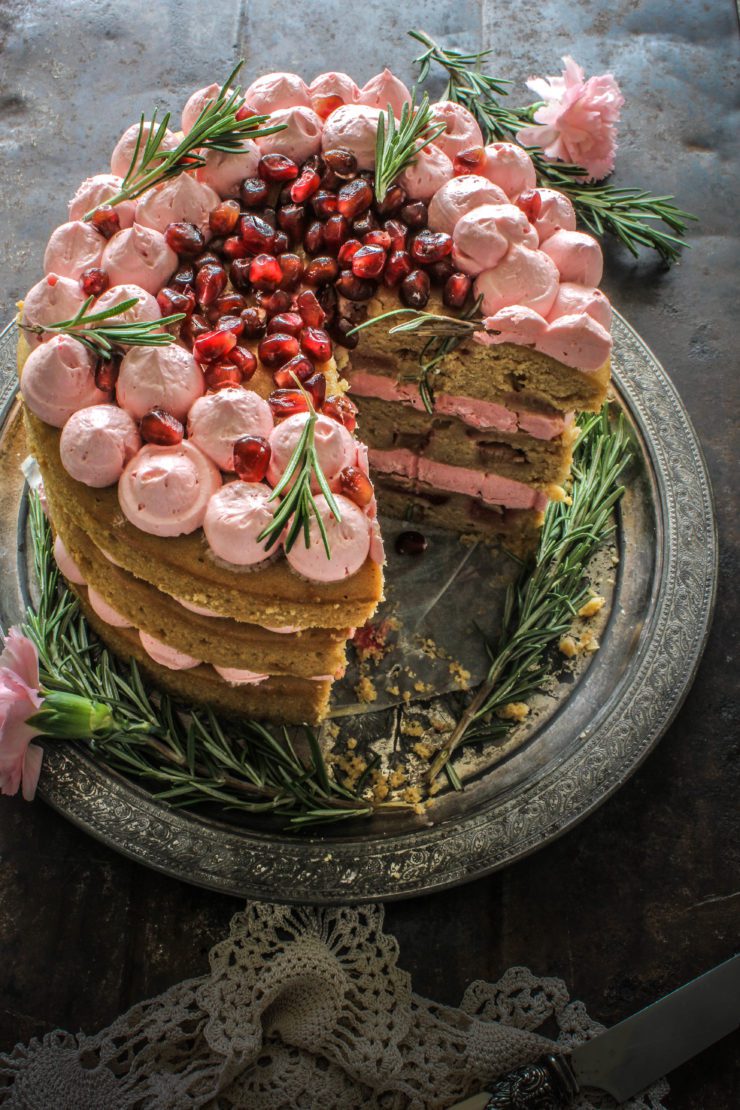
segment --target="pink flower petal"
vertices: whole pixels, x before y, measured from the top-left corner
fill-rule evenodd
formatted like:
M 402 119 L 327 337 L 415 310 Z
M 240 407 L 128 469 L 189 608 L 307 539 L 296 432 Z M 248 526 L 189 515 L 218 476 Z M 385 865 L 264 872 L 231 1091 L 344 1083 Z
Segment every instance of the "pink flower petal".
M 38 655 L 35 645 L 14 626 L 10 628 L 4 640 L 3 650 L 0 656 L 0 667 L 6 667 L 15 672 L 27 686 L 38 689 L 39 683 Z
M 39 745 L 31 744 L 27 749 L 23 764 L 22 777 L 22 793 L 25 800 L 30 802 L 34 798 L 40 774 L 43 756 L 43 750 Z

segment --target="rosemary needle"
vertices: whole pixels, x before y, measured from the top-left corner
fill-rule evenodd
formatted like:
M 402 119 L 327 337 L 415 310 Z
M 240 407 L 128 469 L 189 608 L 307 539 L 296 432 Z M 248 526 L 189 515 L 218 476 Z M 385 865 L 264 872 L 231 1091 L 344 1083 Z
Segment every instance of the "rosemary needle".
M 92 296 L 87 299 L 73 318 L 45 325 L 20 324 L 23 330 L 36 334 L 64 334 L 71 335 L 98 355 L 105 357 L 109 356 L 114 345 L 163 347 L 175 343 L 175 336 L 161 329 L 185 319 L 183 312 L 151 321 L 141 321 L 104 324 L 107 319 L 120 316 L 138 303 L 137 297 L 131 298 L 109 308 L 87 315 L 86 311 L 94 300 Z

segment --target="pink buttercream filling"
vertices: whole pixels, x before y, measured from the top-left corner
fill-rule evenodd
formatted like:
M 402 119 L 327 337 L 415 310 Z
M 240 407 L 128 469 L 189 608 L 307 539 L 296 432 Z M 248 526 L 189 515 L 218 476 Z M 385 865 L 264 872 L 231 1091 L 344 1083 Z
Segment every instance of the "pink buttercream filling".
M 131 622 L 106 601 L 99 592 L 92 587 L 88 587 L 88 601 L 92 609 L 103 622 L 113 627 L 122 628 L 132 627 Z
M 594 318 L 585 311 L 557 317 L 549 322 L 528 306 L 515 305 L 504 308 L 483 320 L 486 331 L 474 332 L 474 340 L 485 345 L 508 343 L 529 346 L 565 364 L 585 372 L 591 372 L 599 369 L 610 355 L 612 342 L 609 332 Z
M 148 634 L 140 630 L 139 637 L 142 646 L 148 655 L 158 664 L 172 670 L 184 670 L 191 669 L 199 665 L 202 661 L 183 652 L 177 650 Z
M 75 584 L 80 585 L 86 585 L 86 580 L 76 563 L 66 548 L 60 536 L 56 535 L 54 542 L 53 551 L 55 560 L 60 571 L 66 579 Z
M 270 676 L 267 674 L 262 674 L 243 669 L 213 665 L 214 671 L 230 685 L 254 685 L 259 684 L 267 680 Z
M 399 449 L 387 451 L 370 449 L 370 464 L 381 472 L 394 474 L 425 483 L 437 489 L 478 498 L 488 504 L 494 504 L 513 509 L 529 509 L 544 510 L 548 501 L 546 494 L 517 481 L 494 474 L 454 466 L 423 458 L 406 449 Z

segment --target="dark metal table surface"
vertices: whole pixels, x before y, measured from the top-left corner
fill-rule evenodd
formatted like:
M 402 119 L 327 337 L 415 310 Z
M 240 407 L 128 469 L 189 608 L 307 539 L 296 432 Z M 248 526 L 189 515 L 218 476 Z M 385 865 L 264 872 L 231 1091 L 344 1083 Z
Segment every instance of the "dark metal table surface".
M 292 7 L 259 0 L 67 0 L 0 0 L 0 319 L 10 318 L 15 300 L 39 277 L 44 243 L 81 178 L 100 169 L 117 133 L 156 100 L 177 108 L 190 91 L 226 73 L 234 56 L 245 55 L 247 78 L 270 69 L 295 69 L 309 77 L 327 68 L 343 68 L 364 80 L 386 63 L 409 81 L 414 50 L 404 31 L 418 25 L 452 45 L 493 47 L 496 71 L 515 80 L 522 99 L 527 75 L 557 72 L 560 55 L 570 53 L 590 72 L 614 71 L 626 96 L 616 182 L 674 194 L 701 218 L 680 263 L 666 272 L 649 255 L 637 262 L 611 243 L 606 250 L 606 290 L 673 375 L 704 444 L 714 485 L 721 542 L 721 578 L 715 624 L 697 681 L 670 732 L 630 782 L 583 824 L 546 849 L 487 879 L 445 893 L 388 906 L 387 918 L 418 991 L 454 1003 L 472 978 L 495 978 L 513 963 L 563 977 L 596 1017 L 609 1024 L 733 953 L 740 937 L 740 833 L 736 639 L 738 562 L 735 461 L 738 366 L 735 341 L 738 189 L 738 20 L 733 0 L 541 0 L 536 5 L 504 0 L 375 0 L 365 5 L 313 0 Z M 0 821 L 0 1050 L 56 1027 L 93 1030 L 134 1002 L 204 969 L 208 947 L 223 934 L 237 903 L 146 870 L 96 844 L 43 805 L 2 798 Z M 673 1110 L 729 1110 L 740 1104 L 737 1040 L 727 1039 L 673 1075 Z

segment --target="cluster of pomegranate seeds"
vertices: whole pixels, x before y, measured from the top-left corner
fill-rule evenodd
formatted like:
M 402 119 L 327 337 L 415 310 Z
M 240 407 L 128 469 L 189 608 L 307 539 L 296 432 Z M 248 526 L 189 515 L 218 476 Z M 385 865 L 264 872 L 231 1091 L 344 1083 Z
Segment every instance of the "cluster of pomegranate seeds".
M 182 423 L 172 414 L 162 408 L 154 408 L 145 414 L 140 421 L 140 432 L 142 439 L 145 443 L 163 446 L 175 446 L 183 440 L 184 430 Z
M 247 482 L 261 482 L 266 476 L 271 456 L 271 448 L 268 442 L 264 437 L 252 435 L 245 435 L 236 440 L 233 451 L 233 469 L 241 480 Z

